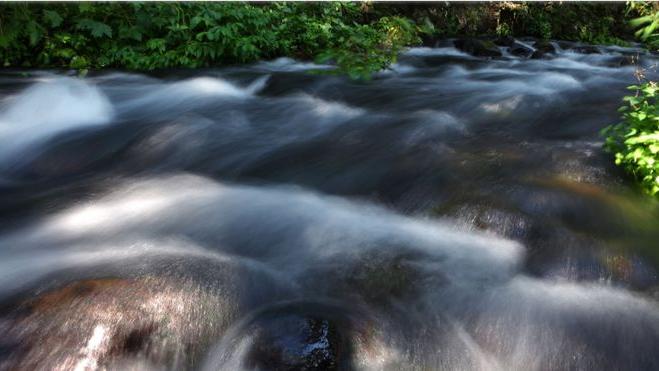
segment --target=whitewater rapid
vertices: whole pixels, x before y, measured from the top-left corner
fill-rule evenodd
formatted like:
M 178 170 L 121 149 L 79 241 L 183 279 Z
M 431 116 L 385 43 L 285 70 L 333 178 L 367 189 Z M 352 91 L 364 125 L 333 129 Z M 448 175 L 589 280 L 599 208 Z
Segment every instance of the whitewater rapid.
M 248 66 L 157 74 L 100 73 L 81 78 L 50 72 L 35 72 L 28 78 L 5 71 L 0 77 L 0 329 L 0 369 L 181 369 L 222 370 L 287 368 L 296 369 L 444 369 L 448 370 L 659 369 L 659 285 L 657 252 L 659 216 L 655 202 L 633 191 L 602 150 L 598 130 L 617 119 L 616 109 L 637 68 L 651 66 L 657 58 L 636 48 L 600 47 L 600 54 L 581 54 L 567 48 L 546 59 L 530 60 L 507 55 L 499 59 L 476 58 L 451 47 L 409 49 L 393 67 L 366 83 L 324 73 L 333 68 L 283 59 Z M 631 54 L 640 56 L 637 67 L 619 62 Z

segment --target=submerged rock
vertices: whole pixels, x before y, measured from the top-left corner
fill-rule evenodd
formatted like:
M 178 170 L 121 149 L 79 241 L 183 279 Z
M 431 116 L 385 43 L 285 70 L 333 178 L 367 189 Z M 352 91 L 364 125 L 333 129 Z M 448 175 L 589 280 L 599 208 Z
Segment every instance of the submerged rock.
M 358 298 L 372 304 L 384 305 L 391 301 L 404 301 L 419 295 L 423 283 L 432 279 L 419 266 L 419 262 L 432 260 L 432 258 L 419 252 L 411 251 L 399 246 L 399 248 L 395 248 L 367 251 L 358 255 L 352 259 L 338 258 L 333 262 L 324 266 L 312 268 L 319 272 L 323 272 L 323 282 L 311 282 L 313 286 L 323 287 L 322 291 L 325 295 L 337 298 Z M 439 282 L 443 279 L 440 272 L 433 272 Z
M 498 57 L 502 56 L 502 53 L 494 42 L 486 40 L 482 40 L 471 38 L 467 39 L 458 39 L 454 41 L 454 46 L 458 49 L 473 55 L 475 56 L 488 57 Z
M 87 270 L 59 271 L 49 275 L 49 279 L 0 301 L 0 364 L 0 370 L 69 369 L 191 369 L 205 356 L 209 346 L 244 313 L 270 300 L 280 300 L 277 280 L 256 267 L 246 266 L 239 262 L 218 259 L 208 255 L 199 257 L 187 256 L 184 262 L 180 256 L 151 255 L 146 262 L 120 261 L 121 273 L 114 266 L 94 265 Z M 267 296 L 257 291 L 255 287 L 268 292 Z M 77 276 L 64 280 L 63 276 Z
M 304 301 L 293 301 L 275 304 L 246 316 L 245 320 L 229 331 L 222 339 L 214 351 L 211 351 L 205 369 L 288 370 L 344 370 L 352 368 L 354 346 L 358 347 L 369 343 L 370 333 L 365 329 L 369 327 L 352 317 L 356 312 L 333 303 Z
M 557 41 L 558 44 L 561 49 L 567 50 L 573 48 L 576 44 L 575 42 L 569 41 L 559 40 L 561 41 Z
M 639 58 L 633 55 L 622 55 L 613 58 L 608 62 L 606 64 L 607 66 L 612 67 L 622 67 L 633 66 L 639 63 Z
M 182 368 L 189 366 L 195 357 L 200 355 L 213 337 L 217 336 L 226 321 L 221 318 L 228 308 L 222 299 L 195 285 L 176 283 L 154 278 L 136 279 L 119 279 L 109 278 L 77 281 L 22 302 L 0 317 L 0 330 L 3 334 L 0 344 L 0 348 L 13 347 L 17 349 L 0 361 L 0 369 L 24 370 L 57 368 L 66 369 L 129 368 L 138 364 L 142 367 L 155 368 L 169 367 Z
M 270 318 L 260 321 L 254 325 L 254 337 L 255 341 L 247 356 L 246 364 L 249 368 L 279 370 L 338 370 L 342 348 L 346 345 L 342 343 L 338 327 L 335 323 L 327 319 L 297 314 L 292 314 L 276 318 Z

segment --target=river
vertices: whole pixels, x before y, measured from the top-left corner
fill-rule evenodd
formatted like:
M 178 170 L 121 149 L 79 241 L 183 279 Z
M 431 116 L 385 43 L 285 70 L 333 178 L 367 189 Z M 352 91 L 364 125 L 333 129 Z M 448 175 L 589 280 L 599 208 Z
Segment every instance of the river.
M 564 43 L 552 55 L 532 60 L 507 53 L 495 59 L 474 57 L 449 45 L 408 49 L 390 69 L 362 82 L 331 74 L 332 67 L 285 59 L 217 69 L 159 71 L 148 75 L 118 71 L 91 72 L 82 79 L 64 71 L 0 71 L 0 329 L 0 370 L 68 369 L 187 369 L 210 370 L 266 369 L 449 370 L 659 370 L 659 204 L 639 192 L 603 151 L 599 129 L 618 121 L 617 108 L 640 67 L 648 78 L 656 78 L 656 56 L 633 47 L 599 47 L 587 54 Z

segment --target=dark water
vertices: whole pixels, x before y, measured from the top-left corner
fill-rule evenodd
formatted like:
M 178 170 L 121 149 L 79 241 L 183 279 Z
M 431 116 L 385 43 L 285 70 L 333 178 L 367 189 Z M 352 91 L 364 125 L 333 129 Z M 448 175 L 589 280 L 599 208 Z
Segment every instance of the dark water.
M 397 65 L 366 83 L 308 71 L 326 68 L 282 59 L 239 68 L 165 72 L 150 76 L 125 73 L 94 73 L 82 79 L 49 72 L 2 72 L 0 80 L 0 369 L 184 369 L 545 370 L 580 369 L 659 370 L 659 206 L 639 193 L 602 151 L 598 130 L 618 119 L 616 110 L 640 66 L 653 78 L 655 58 L 633 48 L 602 47 L 597 55 L 564 50 L 546 59 L 529 60 L 510 56 L 492 60 L 472 57 L 448 47 L 411 49 Z

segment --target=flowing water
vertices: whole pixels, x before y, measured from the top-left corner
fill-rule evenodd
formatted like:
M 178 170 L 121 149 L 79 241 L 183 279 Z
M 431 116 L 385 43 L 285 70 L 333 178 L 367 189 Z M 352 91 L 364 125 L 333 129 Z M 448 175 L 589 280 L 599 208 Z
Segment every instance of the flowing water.
M 602 150 L 599 129 L 618 120 L 617 108 L 638 67 L 653 78 L 655 57 L 634 48 L 600 47 L 598 54 L 581 54 L 568 48 L 546 59 L 523 59 L 508 54 L 496 59 L 475 58 L 450 47 L 410 49 L 392 68 L 364 83 L 325 73 L 330 68 L 283 59 L 233 68 L 136 74 L 120 72 L 93 73 L 83 79 L 47 71 L 4 71 L 0 80 L 0 370 L 65 369 L 178 369 L 223 370 L 251 369 L 468 370 L 659 370 L 659 206 L 634 188 Z

